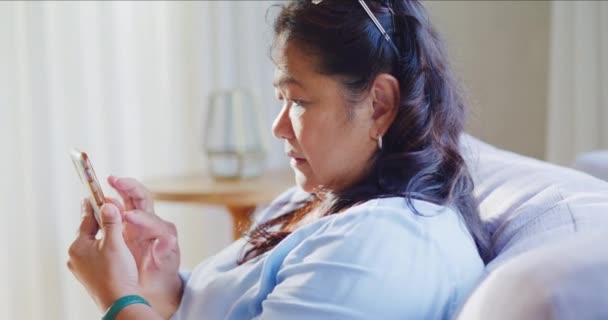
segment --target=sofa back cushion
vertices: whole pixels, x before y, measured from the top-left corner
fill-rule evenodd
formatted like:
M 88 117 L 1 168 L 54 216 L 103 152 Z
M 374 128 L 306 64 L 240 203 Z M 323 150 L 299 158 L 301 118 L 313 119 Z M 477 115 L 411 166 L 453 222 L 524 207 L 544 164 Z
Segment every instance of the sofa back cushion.
M 469 320 L 496 319 L 608 319 L 608 272 L 608 212 L 608 183 L 578 171 L 526 157 L 493 147 L 465 134 L 461 141 L 461 149 L 475 182 L 474 192 L 480 208 L 480 213 L 491 236 L 495 257 L 487 266 L 487 274 L 462 307 L 458 319 Z
M 486 268 L 490 272 L 510 258 L 531 249 L 573 233 L 586 233 L 599 229 L 608 231 L 608 183 L 581 172 L 534 159 L 496 148 L 468 135 L 463 135 L 461 142 L 461 151 L 472 174 L 475 185 L 474 193 L 479 205 L 481 217 L 491 235 L 495 257 Z
M 608 243 L 608 232 L 591 232 L 583 234 L 567 235 L 546 245 L 528 251 L 504 263 L 488 276 L 474 292 L 462 308 L 458 316 L 457 320 L 509 320 L 513 319 L 524 320 L 550 319 L 554 320 L 579 319 L 608 319 L 608 255 L 605 248 Z

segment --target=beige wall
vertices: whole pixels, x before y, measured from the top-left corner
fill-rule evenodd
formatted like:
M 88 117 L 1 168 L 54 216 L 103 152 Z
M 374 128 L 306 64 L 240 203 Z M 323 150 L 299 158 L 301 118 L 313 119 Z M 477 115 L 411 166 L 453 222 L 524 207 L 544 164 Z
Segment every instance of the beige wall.
M 464 83 L 470 104 L 469 131 L 484 140 L 501 147 L 538 158 L 544 158 L 545 149 L 549 39 L 550 17 L 550 2 L 546 1 L 427 1 L 425 4 L 435 25 L 447 41 L 454 68 Z

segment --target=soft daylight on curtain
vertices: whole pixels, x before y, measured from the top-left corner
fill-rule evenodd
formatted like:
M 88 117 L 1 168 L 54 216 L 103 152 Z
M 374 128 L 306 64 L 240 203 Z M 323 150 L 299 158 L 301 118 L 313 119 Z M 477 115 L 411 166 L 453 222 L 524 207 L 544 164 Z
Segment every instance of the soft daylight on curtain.
M 68 246 L 74 238 L 79 221 L 80 185 L 68 156 L 70 147 L 82 148 L 92 156 L 98 175 L 119 174 L 142 178 L 204 170 L 205 165 L 201 150 L 201 123 L 209 92 L 243 85 L 254 91 L 267 114 L 268 133 L 275 103 L 271 83 L 272 65 L 268 58 L 269 34 L 265 16 L 269 3 L 262 1 L 230 2 L 87 2 L 4 2 L 0 4 L 0 107 L 2 199 L 0 209 L 3 214 L 0 226 L 1 241 L 2 285 L 0 292 L 2 319 L 88 319 L 100 316 L 90 299 L 65 266 Z M 230 241 L 229 222 L 224 214 L 201 215 L 201 208 L 179 208 L 181 213 L 190 210 L 191 214 L 174 215 L 175 222 L 183 221 L 182 235 L 188 234 L 188 225 L 198 225 L 183 250 L 193 249 L 192 261 L 196 261 Z M 207 216 L 224 228 L 204 228 Z M 172 207 L 158 210 L 170 216 Z

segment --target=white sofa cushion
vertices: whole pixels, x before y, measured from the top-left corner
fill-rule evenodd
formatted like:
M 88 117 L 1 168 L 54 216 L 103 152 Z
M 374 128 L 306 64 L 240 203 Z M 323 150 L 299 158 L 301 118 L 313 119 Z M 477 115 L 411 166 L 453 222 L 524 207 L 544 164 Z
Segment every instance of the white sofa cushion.
M 594 151 L 583 153 L 577 156 L 574 165 L 576 169 L 587 173 L 603 180 L 608 181 L 608 150 L 597 150 Z
M 541 247 L 526 252 L 506 262 L 489 275 L 473 293 L 468 301 L 461 310 L 457 319 L 468 320 L 509 320 L 513 319 L 524 320 L 550 319 L 554 320 L 581 319 L 608 319 L 608 256 L 605 247 L 608 242 L 608 232 L 570 235 Z
M 461 151 L 472 174 L 475 184 L 474 192 L 479 204 L 480 213 L 491 235 L 496 258 L 487 266 L 490 272 L 502 263 L 516 255 L 570 233 L 591 231 L 600 228 L 608 231 L 608 183 L 581 172 L 523 156 L 491 146 L 469 135 L 464 135 L 461 141 Z
M 474 193 L 479 203 L 480 213 L 491 236 L 495 257 L 487 266 L 488 273 L 463 306 L 457 319 L 468 320 L 497 319 L 608 319 L 608 252 L 605 248 L 608 243 L 608 183 L 581 172 L 519 155 L 493 147 L 465 134 L 461 142 L 461 150 L 470 169 L 475 183 Z

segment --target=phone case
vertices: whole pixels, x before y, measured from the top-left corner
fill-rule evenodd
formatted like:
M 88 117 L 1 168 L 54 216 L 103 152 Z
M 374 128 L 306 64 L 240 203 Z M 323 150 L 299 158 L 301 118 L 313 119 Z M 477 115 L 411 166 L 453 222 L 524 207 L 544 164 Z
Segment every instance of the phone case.
M 79 177 L 87 192 L 89 201 L 93 209 L 95 218 L 98 224 L 101 226 L 101 207 L 105 202 L 105 197 L 102 190 L 88 156 L 85 152 L 73 149 L 70 154 Z

